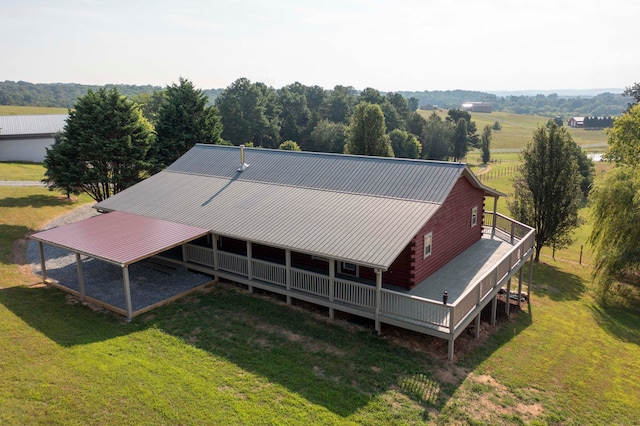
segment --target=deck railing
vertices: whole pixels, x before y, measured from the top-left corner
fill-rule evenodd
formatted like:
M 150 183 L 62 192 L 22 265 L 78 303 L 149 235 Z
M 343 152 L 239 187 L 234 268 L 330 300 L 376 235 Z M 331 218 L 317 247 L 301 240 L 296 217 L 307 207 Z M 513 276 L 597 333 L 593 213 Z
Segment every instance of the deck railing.
M 475 313 L 487 303 L 487 297 L 498 289 L 513 272 L 514 267 L 522 264 L 526 257 L 531 255 L 534 243 L 534 231 L 529 227 L 500 214 L 496 214 L 496 228 L 492 229 L 494 212 L 485 212 L 484 219 L 485 231 L 514 245 L 489 271 L 475 282 L 456 300 L 446 305 L 441 301 L 427 299 L 383 288 L 380 294 L 379 314 L 383 317 L 398 319 L 424 328 L 447 329 L 450 334 L 454 334 L 470 315 Z M 370 313 L 376 310 L 376 286 L 334 277 L 332 286 L 331 277 L 291 266 L 289 273 L 284 265 L 251 258 L 251 280 L 279 287 L 286 287 L 288 273 L 290 277 L 288 290 L 301 292 L 330 303 L 336 302 L 349 305 L 355 309 Z M 249 268 L 247 257 L 222 251 L 217 251 L 217 264 L 218 270 L 248 278 Z M 187 244 L 186 251 L 187 261 L 214 267 L 214 251 L 210 248 Z

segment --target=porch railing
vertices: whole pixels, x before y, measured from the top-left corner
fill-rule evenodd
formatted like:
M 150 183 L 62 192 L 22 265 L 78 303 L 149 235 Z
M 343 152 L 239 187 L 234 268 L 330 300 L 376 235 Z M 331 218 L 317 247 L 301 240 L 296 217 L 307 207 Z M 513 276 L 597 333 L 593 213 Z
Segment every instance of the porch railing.
M 468 288 L 458 299 L 447 305 L 439 301 L 419 297 L 383 288 L 380 295 L 379 314 L 383 317 L 392 318 L 426 328 L 445 329 L 451 334 L 455 334 L 469 316 L 488 303 L 487 297 L 496 291 L 512 274 L 515 267 L 522 264 L 526 257 L 531 255 L 534 243 L 534 230 L 503 215 L 496 214 L 496 229 L 485 229 L 493 226 L 493 212 L 485 212 L 484 219 L 485 232 L 494 232 L 495 236 L 511 243 L 513 247 L 491 269 Z M 251 258 L 251 268 L 252 280 L 282 288 L 286 287 L 288 272 L 290 276 L 290 290 L 307 294 L 327 302 L 336 302 L 349 305 L 355 309 L 370 313 L 376 310 L 376 290 L 374 286 L 334 277 L 332 286 L 330 276 L 292 267 L 288 271 L 284 265 Z M 217 251 L 217 266 L 219 270 L 248 278 L 249 267 L 247 257 L 222 251 Z M 214 251 L 210 248 L 187 244 L 186 251 L 187 260 L 214 268 Z

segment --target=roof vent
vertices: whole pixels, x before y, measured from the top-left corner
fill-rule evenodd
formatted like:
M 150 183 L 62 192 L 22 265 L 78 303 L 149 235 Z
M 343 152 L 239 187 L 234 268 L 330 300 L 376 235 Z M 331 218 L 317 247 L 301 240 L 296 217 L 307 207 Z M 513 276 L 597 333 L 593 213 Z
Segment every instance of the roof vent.
M 244 171 L 245 170 L 249 167 L 249 164 L 246 164 L 244 160 L 244 150 L 245 146 L 246 145 L 242 144 L 240 146 L 240 162 L 241 166 L 239 167 L 237 171 L 240 172 Z

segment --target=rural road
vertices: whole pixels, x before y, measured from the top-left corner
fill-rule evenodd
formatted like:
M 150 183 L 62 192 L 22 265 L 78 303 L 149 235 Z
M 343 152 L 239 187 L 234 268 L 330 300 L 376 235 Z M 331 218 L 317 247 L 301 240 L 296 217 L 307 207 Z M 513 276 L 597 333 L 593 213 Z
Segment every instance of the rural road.
M 39 181 L 12 181 L 0 180 L 0 186 L 21 186 L 19 187 L 26 186 L 44 186 L 46 185 Z

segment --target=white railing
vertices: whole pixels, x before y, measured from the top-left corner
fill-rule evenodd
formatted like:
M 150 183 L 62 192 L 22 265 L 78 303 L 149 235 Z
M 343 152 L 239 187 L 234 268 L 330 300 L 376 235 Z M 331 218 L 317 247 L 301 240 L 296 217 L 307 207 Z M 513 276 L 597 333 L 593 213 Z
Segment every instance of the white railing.
M 186 252 L 187 260 L 191 262 L 197 263 L 203 265 L 212 267 L 214 266 L 213 253 L 213 249 L 211 248 L 204 247 L 191 244 L 186 244 Z
M 329 298 L 329 284 L 330 280 L 328 276 L 307 271 L 295 268 L 291 268 L 291 288 L 296 290 L 326 298 Z
M 229 272 L 240 275 L 247 277 L 248 273 L 248 264 L 246 256 L 239 255 L 231 253 L 219 251 L 218 254 L 218 268 L 223 271 Z
M 375 303 L 376 289 L 373 285 L 363 284 L 336 278 L 334 281 L 334 300 L 340 302 L 346 303 L 371 310 L 375 310 Z
M 283 265 L 273 263 L 255 259 L 252 259 L 252 270 L 253 278 L 276 285 L 282 286 L 286 286 L 286 267 Z
M 427 325 L 449 328 L 451 315 L 452 305 L 445 305 L 441 302 L 434 301 L 385 289 L 381 289 L 381 313 L 402 318 L 411 322 L 418 322 Z
M 457 329 L 458 325 L 474 311 L 487 303 L 486 297 L 503 285 L 504 281 L 533 249 L 535 233 L 533 229 L 497 213 L 496 220 L 496 236 L 513 244 L 512 248 L 499 261 L 452 304 L 445 305 L 441 302 L 386 289 L 381 289 L 379 314 L 399 319 L 428 328 L 446 328 L 452 335 Z M 333 278 L 333 286 L 329 276 L 295 268 L 290 268 L 290 289 L 309 294 L 328 300 L 346 304 L 371 312 L 376 309 L 376 289 L 374 285 L 358 283 L 340 278 Z M 256 259 L 251 259 L 251 279 L 282 287 L 286 287 L 287 277 L 287 268 L 283 265 Z M 217 262 L 219 270 L 248 277 L 248 260 L 246 256 L 219 251 Z M 213 249 L 187 244 L 186 251 L 188 261 L 213 267 Z M 485 232 L 491 233 L 493 229 L 493 212 L 485 212 L 484 219 Z

